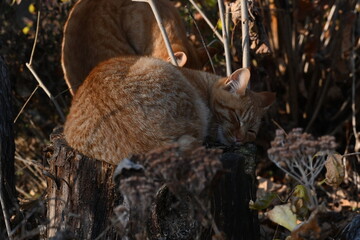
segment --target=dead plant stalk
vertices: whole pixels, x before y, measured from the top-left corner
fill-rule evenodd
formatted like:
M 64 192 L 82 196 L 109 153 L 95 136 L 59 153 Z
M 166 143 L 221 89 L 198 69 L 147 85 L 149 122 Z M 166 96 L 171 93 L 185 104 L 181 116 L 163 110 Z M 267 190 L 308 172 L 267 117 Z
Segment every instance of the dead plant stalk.
M 38 11 L 37 19 L 37 23 L 35 35 L 34 42 L 31 54 L 30 59 L 28 63 L 26 63 L 26 66 L 32 74 L 37 81 L 39 85 L 45 92 L 48 96 L 55 106 L 56 110 L 57 110 L 62 121 L 65 121 L 65 118 L 63 113 L 59 105 L 56 100 L 53 96 L 48 89 L 41 80 L 35 71 L 32 67 L 32 63 L 33 57 L 35 51 L 38 35 L 39 29 L 40 15 L 40 11 Z
M 249 36 L 249 23 L 248 25 L 249 18 L 248 13 L 247 0 L 241 0 L 241 11 L 242 31 L 242 54 L 243 52 L 242 61 L 242 67 L 245 68 L 249 68 L 250 66 L 250 55 Z
M 218 5 L 220 18 L 222 25 L 222 35 L 225 53 L 226 68 L 226 72 L 227 76 L 230 76 L 231 72 L 231 59 L 229 43 L 229 39 L 228 32 L 226 28 L 225 15 L 224 5 L 223 0 L 218 0 Z

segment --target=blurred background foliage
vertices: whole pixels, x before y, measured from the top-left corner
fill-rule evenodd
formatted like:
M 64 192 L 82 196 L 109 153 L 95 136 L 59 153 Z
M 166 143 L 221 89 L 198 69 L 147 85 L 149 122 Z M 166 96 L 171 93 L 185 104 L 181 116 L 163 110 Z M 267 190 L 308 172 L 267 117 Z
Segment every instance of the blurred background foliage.
M 4 57 L 8 67 L 12 89 L 15 114 L 19 113 L 25 102 L 29 99 L 28 103 L 15 123 L 15 138 L 16 150 L 15 154 L 16 184 L 20 206 L 30 216 L 26 216 L 32 221 L 26 221 L 25 228 L 33 229 L 40 219 L 39 214 L 43 217 L 41 221 L 45 221 L 43 203 L 35 201 L 45 194 L 46 180 L 43 174 L 42 157 L 42 149 L 49 140 L 49 135 L 54 127 L 61 123 L 53 104 L 41 88 L 37 88 L 37 82 L 24 64 L 29 62 L 35 35 L 37 12 L 40 8 L 41 12 L 39 35 L 32 64 L 35 70 L 44 83 L 50 90 L 62 107 L 66 112 L 71 99 L 64 81 L 60 61 L 62 29 L 69 11 L 73 3 L 69 1 L 44 1 L 18 0 L 16 1 L 0 1 L 0 55 Z M 26 208 L 32 208 L 28 213 Z

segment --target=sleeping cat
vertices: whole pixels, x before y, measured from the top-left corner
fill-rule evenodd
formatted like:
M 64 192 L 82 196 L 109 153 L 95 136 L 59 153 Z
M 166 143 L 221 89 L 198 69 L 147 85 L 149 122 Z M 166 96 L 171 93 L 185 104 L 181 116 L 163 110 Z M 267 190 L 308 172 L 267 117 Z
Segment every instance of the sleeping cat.
M 193 144 L 201 144 L 207 135 L 214 136 L 222 143 L 227 144 L 251 141 L 255 139 L 260 123 L 261 118 L 267 109 L 275 100 L 275 94 L 270 92 L 254 92 L 247 89 L 250 74 L 248 69 L 239 69 L 227 78 L 200 71 L 177 67 L 159 59 L 148 57 L 129 56 L 109 59 L 94 68 L 74 96 L 71 108 L 65 124 L 64 131 L 65 138 L 70 146 L 88 156 L 114 164 L 118 163 L 124 158 L 132 154 L 144 153 L 156 147 L 162 146 L 187 137 L 195 140 Z
M 62 66 L 66 82 L 72 95 L 73 95 L 89 73 L 99 63 L 110 58 L 128 55 L 147 55 L 166 60 L 169 58 L 161 33 L 149 4 L 141 2 L 133 2 L 130 0 L 80 0 L 75 4 L 70 13 L 67 21 L 64 27 L 64 35 L 62 45 Z M 196 69 L 200 69 L 207 58 L 205 50 L 201 49 L 197 50 L 191 45 L 186 36 L 186 32 L 179 14 L 170 1 L 166 0 L 155 0 L 156 4 L 174 52 L 179 52 L 180 56 L 180 60 L 179 65 Z

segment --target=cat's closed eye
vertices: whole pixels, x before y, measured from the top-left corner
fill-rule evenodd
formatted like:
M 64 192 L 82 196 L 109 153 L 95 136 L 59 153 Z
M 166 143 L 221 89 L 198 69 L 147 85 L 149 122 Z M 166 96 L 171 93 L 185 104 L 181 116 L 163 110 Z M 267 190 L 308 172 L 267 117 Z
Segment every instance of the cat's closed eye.
M 251 129 L 250 130 L 249 128 L 248 133 L 256 135 L 257 132 L 255 130 Z

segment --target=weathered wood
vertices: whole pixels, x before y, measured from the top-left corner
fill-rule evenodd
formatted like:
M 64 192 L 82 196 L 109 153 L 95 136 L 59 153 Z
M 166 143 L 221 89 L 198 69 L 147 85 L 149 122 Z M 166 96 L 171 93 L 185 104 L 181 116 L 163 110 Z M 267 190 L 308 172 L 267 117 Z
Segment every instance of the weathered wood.
M 5 211 L 7 211 L 8 218 L 16 213 L 16 202 L 17 204 L 16 195 L 15 185 L 14 166 L 14 156 L 15 148 L 13 130 L 13 110 L 11 98 L 11 91 L 10 80 L 8 74 L 7 68 L 4 61 L 2 57 L 0 57 L 0 169 L 2 178 L 0 182 L 2 184 L 1 188 L 3 197 Z M 0 229 L 6 229 L 3 221 L 3 214 L 0 214 Z M 1 236 L 2 232 L 1 230 L 0 235 L 1 240 L 6 238 Z
M 59 239 L 93 239 L 107 230 L 102 239 L 120 239 L 115 230 L 131 239 L 165 239 L 170 240 L 211 239 L 216 235 L 217 239 L 238 239 L 257 240 L 259 233 L 257 215 L 248 209 L 249 199 L 255 200 L 254 170 L 255 164 L 255 151 L 252 146 L 224 149 L 225 153 L 221 156 L 222 167 L 218 157 L 222 154 L 217 150 L 208 150 L 204 148 L 197 148 L 189 154 L 181 155 L 177 145 L 157 149 L 148 154 L 132 157 L 127 166 L 122 166 L 123 170 L 114 172 L 114 166 L 82 156 L 66 145 L 59 128 L 51 137 L 52 145 L 47 149 L 49 165 L 48 216 L 50 220 L 49 237 L 57 235 Z M 115 174 L 116 184 L 125 200 L 123 203 L 115 194 L 113 179 Z M 115 220 L 111 226 L 111 219 Z
M 45 174 L 48 176 L 47 207 L 47 215 L 50 222 L 47 231 L 47 237 L 52 237 L 57 236 L 57 239 L 94 239 L 98 237 L 101 239 L 120 239 L 111 223 L 111 219 L 113 216 L 114 203 L 116 203 L 116 196 L 112 179 L 114 170 L 114 166 L 103 162 L 88 158 L 77 153 L 72 149 L 68 147 L 63 137 L 61 128 L 58 128 L 51 136 L 52 145 L 45 149 L 49 166 L 49 171 Z
M 226 172 L 222 178 L 215 192 L 214 197 L 215 201 L 214 208 L 218 226 L 226 235 L 228 240 L 256 240 L 260 239 L 260 232 L 257 211 L 253 211 L 248 208 L 250 200 L 256 201 L 256 195 L 255 160 L 256 148 L 253 144 L 248 144 L 237 148 L 224 149 L 224 153 L 221 158 L 221 161 Z

